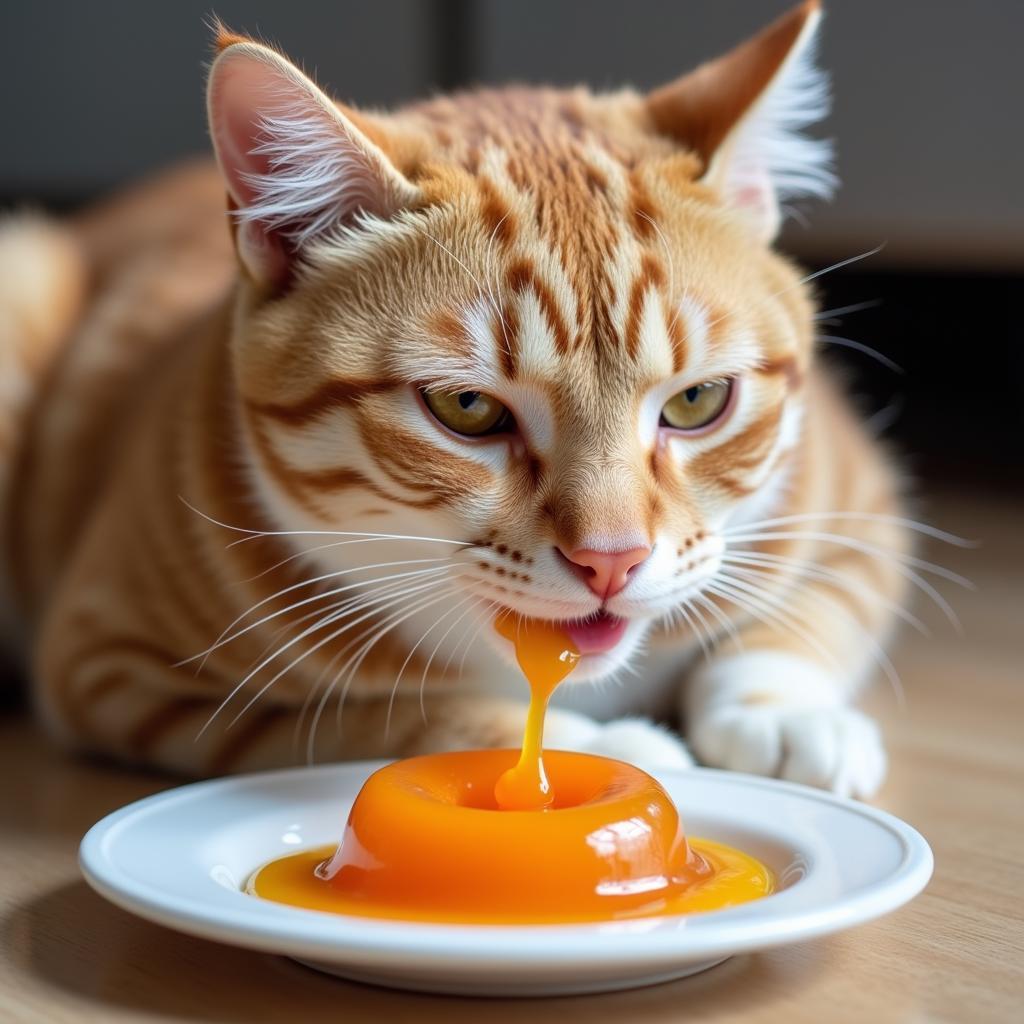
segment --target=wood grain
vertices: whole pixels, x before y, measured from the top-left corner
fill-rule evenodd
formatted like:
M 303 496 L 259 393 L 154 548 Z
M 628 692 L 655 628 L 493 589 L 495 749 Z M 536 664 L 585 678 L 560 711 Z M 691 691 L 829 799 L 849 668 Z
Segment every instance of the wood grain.
M 83 831 L 108 811 L 167 786 L 168 780 L 67 758 L 49 745 L 23 716 L 9 716 L 0 723 L 0 1020 L 14 1022 L 249 1021 L 358 1022 L 367 1021 L 530 1022 L 555 1014 L 565 1023 L 604 1021 L 818 1022 L 824 1020 L 1003 1022 L 1020 1018 L 1024 1002 L 1024 680 L 1021 666 L 1024 652 L 1024 544 L 1017 505 L 946 500 L 930 512 L 930 521 L 985 541 L 976 551 L 954 551 L 930 544 L 925 554 L 973 577 L 979 590 L 954 596 L 966 630 L 961 638 L 932 613 L 933 637 L 904 635 L 894 656 L 907 692 L 903 711 L 880 683 L 864 702 L 883 721 L 892 757 L 891 779 L 877 802 L 921 829 L 936 850 L 936 876 L 921 898 L 887 918 L 825 941 L 740 957 L 692 979 L 632 992 L 549 1001 L 490 1001 L 414 996 L 329 979 L 281 959 L 196 940 L 135 919 L 94 895 L 77 875 L 76 848 Z

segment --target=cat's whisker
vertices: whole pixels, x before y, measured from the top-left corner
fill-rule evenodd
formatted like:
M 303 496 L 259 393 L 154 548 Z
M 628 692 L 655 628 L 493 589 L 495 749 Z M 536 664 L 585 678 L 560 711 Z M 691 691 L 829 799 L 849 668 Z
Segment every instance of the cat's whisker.
M 347 613 L 347 612 L 336 613 L 329 617 L 327 622 L 308 627 L 269 656 L 265 658 L 236 685 L 213 713 L 196 736 L 196 741 L 200 738 L 224 709 L 245 686 L 249 681 L 280 655 L 301 641 Z M 348 623 L 339 631 L 334 632 L 324 640 L 320 641 L 281 671 L 256 695 L 256 700 L 287 671 L 300 661 L 320 648 L 336 636 L 379 611 L 375 609 Z M 435 580 L 417 581 L 413 593 L 435 587 Z M 254 701 L 250 701 L 226 728 L 230 728 Z M 404 600 L 409 591 L 389 600 Z
M 707 594 L 700 592 L 694 595 L 693 600 L 706 607 L 724 629 L 738 650 L 743 651 L 743 645 L 735 626 L 732 622 Z
M 441 636 L 430 653 L 421 676 L 419 688 L 419 701 L 421 716 L 424 725 L 428 725 L 425 703 L 425 695 L 426 683 L 430 668 L 439 649 L 453 630 L 461 622 L 481 604 L 484 599 L 475 595 L 471 604 L 452 622 Z
M 377 630 L 335 675 L 321 697 L 312 721 L 307 746 L 307 760 L 312 764 L 315 747 L 315 741 L 320 719 L 332 693 L 343 675 L 346 677 L 339 697 L 336 718 L 337 728 L 341 728 L 341 714 L 351 683 L 363 661 L 375 644 L 392 630 L 412 616 L 447 598 L 457 591 L 452 587 L 439 594 L 435 593 L 423 598 L 410 609 L 402 609 L 385 620 L 383 627 Z
M 842 535 L 777 531 L 758 535 L 729 537 L 730 545 L 768 541 L 780 539 L 815 540 L 824 539 L 874 557 L 915 585 L 930 597 L 958 633 L 962 633 L 962 626 L 952 607 L 931 582 L 906 563 L 916 564 L 943 577 L 973 590 L 974 586 L 970 581 L 941 567 L 912 557 L 864 543 Z
M 806 284 L 836 270 L 874 256 L 885 248 L 886 243 L 882 242 L 872 249 L 836 262 L 826 267 L 806 275 L 797 281 L 764 297 L 752 307 L 748 307 L 748 311 L 758 308 L 765 303 L 796 288 Z M 707 325 L 708 330 L 726 318 L 730 314 L 724 314 Z
M 800 513 L 740 524 L 720 531 L 723 536 L 728 537 L 737 533 L 796 523 L 836 520 L 846 520 L 872 522 L 896 525 L 961 548 L 971 549 L 978 546 L 978 542 L 967 539 L 920 521 L 894 515 L 858 511 L 854 510 Z
M 461 681 L 463 677 L 467 657 L 471 648 L 479 637 L 484 627 L 488 625 L 493 615 L 500 606 L 499 602 L 491 600 L 488 604 L 477 622 L 469 641 L 464 648 L 459 664 L 458 675 L 458 679 Z
M 898 703 L 902 709 L 906 706 L 905 692 L 898 672 L 889 657 L 867 629 L 852 614 L 833 598 L 798 581 L 793 581 L 790 585 L 829 609 L 857 631 L 863 638 L 864 642 L 883 671 L 892 687 Z M 754 584 L 764 582 L 777 582 L 778 576 L 774 571 L 747 567 L 733 566 L 732 574 L 740 574 Z
M 877 307 L 883 304 L 881 299 L 873 299 L 847 305 L 817 312 L 813 315 L 812 320 L 819 322 L 823 322 L 834 317 L 839 317 Z
M 770 596 L 766 596 L 763 589 L 759 590 L 752 588 L 742 581 L 725 573 L 720 573 L 707 588 L 730 601 L 770 628 L 780 628 L 787 629 L 796 637 L 806 643 L 838 671 L 839 667 L 834 656 L 801 624 L 779 609 L 777 600 L 773 601 Z
M 442 669 L 442 677 L 446 678 L 453 661 L 459 650 L 467 640 L 472 632 L 481 625 L 481 619 L 487 615 L 489 609 L 496 603 L 482 595 L 480 599 L 482 607 L 477 613 L 472 616 L 461 634 L 453 646 Z
M 670 610 L 673 616 L 679 616 L 686 624 L 697 640 L 706 661 L 711 661 L 711 652 L 700 629 L 691 615 L 684 598 Z
M 380 542 L 381 538 L 358 538 L 350 540 L 335 541 L 317 545 L 294 553 L 270 566 L 254 576 L 235 582 L 235 586 L 251 583 L 256 581 L 294 561 L 311 555 L 318 552 L 345 546 Z M 371 566 L 358 566 L 348 570 L 341 570 L 355 572 Z M 451 556 L 443 556 L 433 560 L 439 561 Z
M 296 656 L 290 663 L 280 670 L 256 692 L 228 724 L 224 731 L 231 729 L 275 684 L 281 678 L 312 654 L 344 633 L 360 622 L 378 615 L 382 609 L 376 608 L 355 620 L 349 622 L 315 644 L 309 649 Z M 406 600 L 408 595 L 404 594 L 386 603 L 383 608 L 388 608 Z M 316 628 L 324 628 L 326 622 Z M 336 615 L 333 621 L 337 621 Z
M 694 601 L 694 595 L 690 595 L 682 599 L 682 603 L 690 612 L 696 621 L 700 624 L 707 639 L 707 648 L 713 653 L 717 645 L 714 630 L 712 630 L 702 612 Z
M 459 601 L 451 608 L 445 611 L 431 623 L 416 642 L 409 649 L 397 673 L 393 684 L 390 693 L 385 721 L 384 738 L 386 743 L 390 736 L 390 723 L 396 698 L 402 677 L 416 652 L 427 637 L 450 615 L 474 599 L 476 595 L 470 594 Z M 420 697 L 420 704 L 421 714 L 424 714 L 421 690 Z
M 752 533 L 729 535 L 729 542 L 761 542 L 779 540 L 805 540 L 842 545 L 891 562 L 914 567 L 933 574 L 971 590 L 976 589 L 971 581 L 952 570 L 910 554 L 889 549 L 847 535 L 816 531 L 802 531 L 772 530 Z
M 242 527 L 219 520 L 201 511 L 182 496 L 178 495 L 179 500 L 192 511 L 213 525 L 235 532 L 246 534 L 254 538 L 286 536 L 313 536 L 356 537 L 383 540 L 402 540 L 440 543 L 463 547 L 473 547 L 472 542 L 431 536 L 394 534 L 375 532 L 329 530 L 256 530 Z
M 181 661 L 173 667 L 179 667 L 201 659 L 197 675 L 202 669 L 210 655 L 220 648 L 273 619 L 305 605 L 350 591 L 378 583 L 429 575 L 440 575 L 456 566 L 452 564 L 398 573 L 393 573 L 367 580 L 356 581 L 350 584 L 318 593 L 288 605 L 244 627 L 231 635 L 226 635 L 248 616 L 264 605 L 294 590 L 310 586 L 328 579 L 349 574 L 354 570 L 339 570 L 294 584 L 264 598 L 250 607 L 225 628 L 215 642 L 205 650 Z M 369 569 L 448 560 L 440 558 L 381 563 L 360 567 L 364 571 Z
M 195 738 L 197 741 L 246 683 L 296 642 L 319 631 L 348 616 L 371 609 L 369 613 L 349 622 L 340 630 L 334 632 L 333 637 L 383 610 L 407 599 L 410 595 L 429 588 L 433 583 L 382 596 L 378 595 L 354 607 L 349 607 L 353 602 L 340 602 L 334 611 L 326 612 L 325 616 L 294 639 L 276 650 L 268 656 L 264 655 L 257 665 L 249 670 L 246 675 L 225 698 L 207 721 Z M 228 729 L 288 670 L 322 645 L 318 645 L 295 660 L 259 691 L 256 695 L 228 725 Z
M 780 584 L 803 578 L 810 578 L 831 584 L 851 594 L 855 594 L 868 599 L 884 608 L 926 636 L 931 635 L 923 622 L 896 602 L 890 600 L 863 581 L 830 567 L 807 560 L 766 553 L 726 552 L 721 557 L 723 562 L 776 570 Z M 789 568 L 793 574 L 788 577 L 782 574 L 781 568 Z
M 293 751 L 297 751 L 302 726 L 313 702 L 320 690 L 322 683 L 333 670 L 342 657 L 380 626 L 380 622 L 371 620 L 369 626 L 352 638 L 331 656 L 308 689 L 293 731 Z M 406 590 L 399 594 L 388 595 L 404 598 L 411 596 L 415 599 L 423 587 L 411 592 Z M 386 612 L 389 607 L 393 607 L 402 601 L 393 601 L 375 609 L 375 613 Z
M 845 348 L 861 353 L 875 360 L 888 369 L 901 375 L 905 375 L 906 371 L 899 364 L 872 347 L 852 339 L 834 335 L 818 334 L 817 340 L 833 346 Z

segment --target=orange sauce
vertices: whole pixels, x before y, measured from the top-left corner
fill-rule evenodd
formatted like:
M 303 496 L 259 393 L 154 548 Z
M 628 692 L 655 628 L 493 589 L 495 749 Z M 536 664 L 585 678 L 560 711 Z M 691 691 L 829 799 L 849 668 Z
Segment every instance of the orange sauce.
M 515 645 L 517 659 L 532 688 L 522 750 L 478 750 L 426 756 L 393 763 L 372 774 L 356 797 L 340 845 L 295 853 L 270 862 L 252 875 L 247 888 L 253 895 L 306 908 L 370 917 L 433 922 L 511 924 L 584 922 L 713 910 L 759 898 L 773 891 L 772 872 L 749 855 L 706 839 L 687 840 L 676 807 L 659 783 L 639 768 L 606 758 L 557 750 L 542 756 L 543 720 L 550 695 L 580 659 L 578 649 L 554 624 L 500 614 L 494 627 Z
M 556 687 L 574 668 L 581 654 L 568 636 L 553 624 L 539 620 L 525 620 L 506 611 L 496 617 L 494 625 L 498 633 L 514 644 L 519 665 L 530 684 L 531 696 L 520 757 L 516 765 L 501 775 L 495 787 L 495 797 L 498 807 L 503 810 L 539 810 L 551 805 L 554 799 L 545 771 L 542 753 L 543 726 L 547 705 Z

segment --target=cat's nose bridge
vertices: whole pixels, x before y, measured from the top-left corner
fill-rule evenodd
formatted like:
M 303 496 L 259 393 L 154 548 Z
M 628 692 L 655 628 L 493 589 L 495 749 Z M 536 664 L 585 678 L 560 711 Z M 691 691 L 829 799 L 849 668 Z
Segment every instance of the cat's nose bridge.
M 628 551 L 650 546 L 653 531 L 651 501 L 641 473 L 626 462 L 619 459 L 581 462 L 564 466 L 548 496 L 546 507 L 552 519 L 555 544 L 572 560 L 571 552 L 592 550 L 597 551 Z

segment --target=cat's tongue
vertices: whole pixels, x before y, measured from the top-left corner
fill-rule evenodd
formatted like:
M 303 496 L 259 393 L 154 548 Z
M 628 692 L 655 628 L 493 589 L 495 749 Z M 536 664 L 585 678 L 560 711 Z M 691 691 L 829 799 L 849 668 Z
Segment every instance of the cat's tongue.
M 574 643 L 582 655 L 602 653 L 611 649 L 622 639 L 628 624 L 627 620 L 610 615 L 604 612 L 599 612 L 585 619 L 562 623 L 561 627 Z

